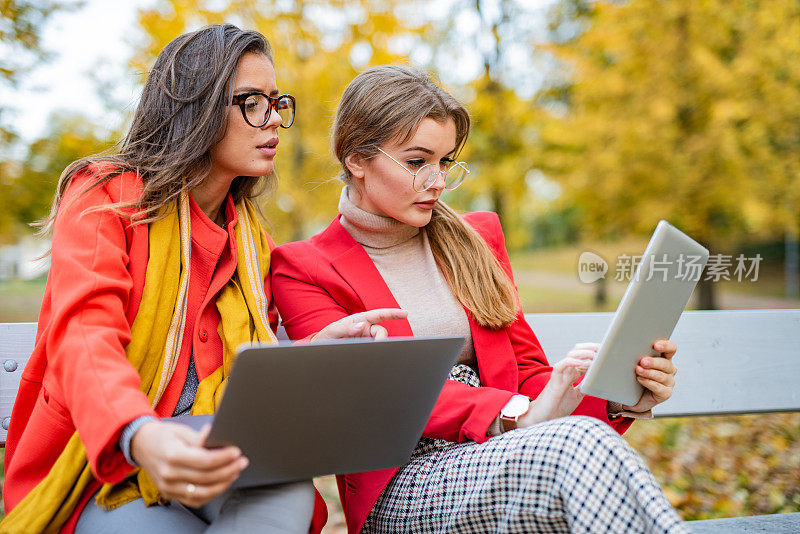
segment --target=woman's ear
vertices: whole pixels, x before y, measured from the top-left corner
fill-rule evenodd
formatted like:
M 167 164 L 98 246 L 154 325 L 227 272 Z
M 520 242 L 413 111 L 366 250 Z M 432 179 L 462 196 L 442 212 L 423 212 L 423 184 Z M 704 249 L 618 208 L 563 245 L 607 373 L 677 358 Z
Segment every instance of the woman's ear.
M 344 162 L 347 168 L 353 177 L 357 179 L 363 179 L 365 174 L 365 168 L 366 160 L 360 153 L 352 153 L 345 158 Z

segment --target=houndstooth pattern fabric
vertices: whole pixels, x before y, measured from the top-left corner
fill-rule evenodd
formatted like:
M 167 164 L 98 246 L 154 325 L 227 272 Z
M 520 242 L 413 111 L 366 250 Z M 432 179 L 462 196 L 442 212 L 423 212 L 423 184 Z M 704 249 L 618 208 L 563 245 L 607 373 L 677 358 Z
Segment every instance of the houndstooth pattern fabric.
M 458 443 L 422 438 L 409 461 L 392 479 L 373 508 L 361 533 L 570 533 L 687 533 L 686 529 L 651 473 L 636 452 L 607 424 L 589 417 L 571 416 L 508 432 L 480 444 L 473 442 Z M 477 374 L 469 366 L 460 365 L 453 369 L 450 377 L 474 385 L 479 385 Z

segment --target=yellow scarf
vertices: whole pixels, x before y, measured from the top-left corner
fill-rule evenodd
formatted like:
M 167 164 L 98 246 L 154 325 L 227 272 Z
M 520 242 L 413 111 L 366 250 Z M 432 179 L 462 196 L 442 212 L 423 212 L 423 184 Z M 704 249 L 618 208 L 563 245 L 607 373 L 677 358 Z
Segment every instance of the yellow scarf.
M 151 224 L 149 230 L 149 257 L 142 300 L 132 327 L 132 338 L 126 349 L 127 358 L 140 374 L 142 391 L 147 395 L 152 407 L 158 404 L 175 369 L 184 332 L 191 248 L 190 211 L 188 198 L 184 193 L 179 202 L 178 209 L 174 209 L 165 217 Z M 216 304 L 221 316 L 219 331 L 223 347 L 223 365 L 199 383 L 192 414 L 213 414 L 221 397 L 239 344 L 253 342 L 277 342 L 267 319 L 268 299 L 264 293 L 263 281 L 269 268 L 269 244 L 250 201 L 244 200 L 236 205 L 238 219 L 235 234 L 238 255 L 236 272 L 219 294 Z M 84 447 L 76 431 L 71 438 L 48 474 L 9 514 L 0 524 L 0 533 L 41 532 L 57 532 L 73 514 L 82 495 L 93 479 Z M 161 494 L 144 470 L 137 469 L 120 484 L 102 486 L 96 500 L 100 507 L 111 509 L 141 497 L 148 506 L 158 503 Z

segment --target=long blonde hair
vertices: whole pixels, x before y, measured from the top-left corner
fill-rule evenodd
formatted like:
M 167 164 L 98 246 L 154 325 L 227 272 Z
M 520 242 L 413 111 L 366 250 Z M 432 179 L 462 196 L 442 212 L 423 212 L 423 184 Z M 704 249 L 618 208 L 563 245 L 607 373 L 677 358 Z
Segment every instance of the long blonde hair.
M 400 65 L 385 65 L 371 68 L 358 75 L 345 90 L 338 108 L 333 128 L 332 148 L 342 167 L 340 178 L 346 183 L 351 183 L 353 178 L 344 161 L 350 154 L 358 154 L 367 159 L 375 157 L 380 147 L 390 140 L 398 139 L 401 144 L 412 138 L 423 118 L 431 118 L 442 123 L 452 119 L 456 127 L 456 154 L 462 149 L 469 133 L 470 119 L 467 110 L 451 95 L 433 83 L 427 75 L 415 69 Z M 517 317 L 519 303 L 514 285 L 481 236 L 456 213 L 440 200 L 434 208 L 432 217 L 426 228 L 432 252 L 453 294 L 481 326 L 497 329 L 510 325 Z
M 134 224 L 144 224 L 166 215 L 181 194 L 201 184 L 209 174 L 212 166 L 210 150 L 225 134 L 226 119 L 233 92 L 238 62 L 245 53 L 262 54 L 272 61 L 272 49 L 267 39 L 259 32 L 241 29 L 231 24 L 214 24 L 175 38 L 160 52 L 147 79 L 129 131 L 118 147 L 118 153 L 86 157 L 69 165 L 60 176 L 50 215 L 39 223 L 42 235 L 51 232 L 60 203 L 75 174 L 82 171 L 91 173 L 93 180 L 81 190 L 81 194 L 104 183 L 125 171 L 136 171 L 144 184 L 140 199 L 133 202 L 103 206 L 121 213 L 130 208 L 137 211 Z M 237 177 L 230 186 L 234 201 L 255 196 L 274 183 L 274 177 Z

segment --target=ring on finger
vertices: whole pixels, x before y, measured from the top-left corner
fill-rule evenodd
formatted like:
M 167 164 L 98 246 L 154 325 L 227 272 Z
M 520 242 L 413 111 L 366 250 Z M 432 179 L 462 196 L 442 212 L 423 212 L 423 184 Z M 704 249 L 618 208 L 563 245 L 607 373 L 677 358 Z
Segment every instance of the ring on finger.
M 197 489 L 196 485 L 192 483 L 187 483 L 186 488 L 186 492 L 189 497 L 194 497 L 196 493 Z

